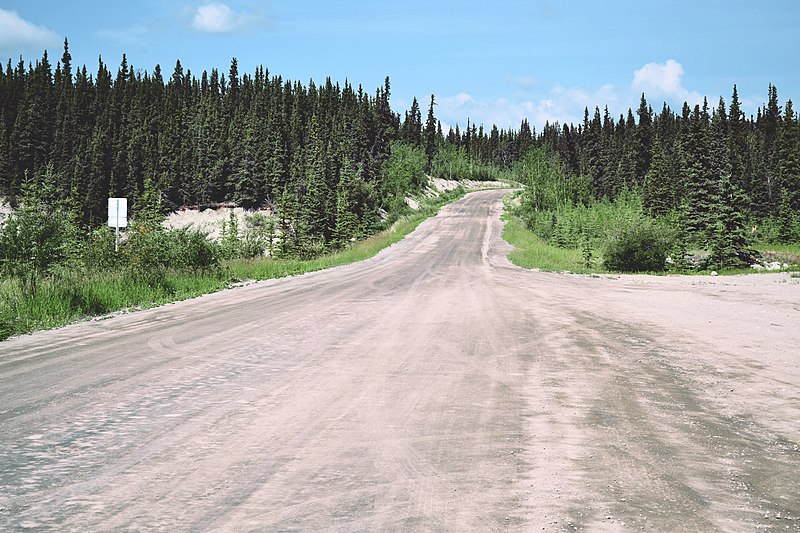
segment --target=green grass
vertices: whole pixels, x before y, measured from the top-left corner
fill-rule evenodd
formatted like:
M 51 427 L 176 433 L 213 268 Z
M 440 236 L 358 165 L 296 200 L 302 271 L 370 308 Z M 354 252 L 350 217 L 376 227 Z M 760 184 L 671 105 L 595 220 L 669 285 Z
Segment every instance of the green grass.
M 762 252 L 768 251 L 781 252 L 795 255 L 800 257 L 800 243 L 795 243 L 791 244 L 760 244 L 756 245 L 756 249 Z
M 589 273 L 606 272 L 599 266 L 602 262 L 597 258 L 593 259 L 591 268 L 586 267 L 580 250 L 557 247 L 548 243 L 526 228 L 520 219 L 514 217 L 507 217 L 502 237 L 515 248 L 508 256 L 512 263 L 523 268 L 536 269 L 551 272 L 558 272 L 567 271 L 577 273 Z
M 168 273 L 156 283 L 149 283 L 133 280 L 122 271 L 110 271 L 71 273 L 57 277 L 43 280 L 34 295 L 24 294 L 17 281 L 5 280 L 0 285 L 0 341 L 12 335 L 61 326 L 89 317 L 98 316 L 125 309 L 143 309 L 216 291 L 228 285 L 227 280 L 220 274 L 191 275 L 183 273 Z
M 754 246 L 762 255 L 763 259 L 769 261 L 778 261 L 782 263 L 786 263 L 790 265 L 789 270 L 800 270 L 800 243 L 792 244 L 761 244 Z
M 263 280 L 296 275 L 339 266 L 363 260 L 373 256 L 383 249 L 401 240 L 418 226 L 426 217 L 418 215 L 404 218 L 395 223 L 391 228 L 352 245 L 344 250 L 328 254 L 309 260 L 260 258 L 252 259 L 236 259 L 226 262 L 225 266 L 232 278 L 240 280 Z
M 221 290 L 240 280 L 263 280 L 301 274 L 356 262 L 372 257 L 381 250 L 401 240 L 415 229 L 421 222 L 437 213 L 439 208 L 464 196 L 462 188 L 425 203 L 418 212 L 402 217 L 386 230 L 356 243 L 344 250 L 308 260 L 262 258 L 249 260 L 232 260 L 225 263 L 221 271 L 212 273 L 166 272 L 162 278 L 148 281 L 134 279 L 121 269 L 92 272 L 68 272 L 56 277 L 42 280 L 35 295 L 26 295 L 16 280 L 0 280 L 0 340 L 19 334 L 66 325 L 86 318 L 128 309 L 144 309 Z
M 571 272 L 583 274 L 596 273 L 609 273 L 602 265 L 602 257 L 593 256 L 591 269 L 586 267 L 580 250 L 552 245 L 526 228 L 524 224 L 519 218 L 507 214 L 503 216 L 506 221 L 503 235 L 504 239 L 515 248 L 509 255 L 509 260 L 514 264 L 523 268 L 534 269 L 551 272 Z M 758 245 L 756 248 L 772 260 L 790 263 L 790 267 L 783 271 L 800 272 L 800 244 L 774 245 Z M 723 276 L 733 275 L 776 272 L 772 271 L 747 269 L 721 269 L 716 272 Z M 713 269 L 698 271 L 678 271 L 652 272 L 653 275 L 675 274 L 690 275 L 709 275 Z

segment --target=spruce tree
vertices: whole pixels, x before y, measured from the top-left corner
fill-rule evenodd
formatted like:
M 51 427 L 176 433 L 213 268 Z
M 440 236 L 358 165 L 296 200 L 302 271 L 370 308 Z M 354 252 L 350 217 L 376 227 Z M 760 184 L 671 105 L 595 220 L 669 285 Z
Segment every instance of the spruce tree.
M 788 202 L 790 208 L 800 213 L 800 129 L 793 108 L 792 100 L 788 100 L 786 104 L 775 146 L 773 165 L 777 182 L 777 193 Z
M 432 163 L 436 152 L 437 136 L 437 121 L 434 114 L 434 96 L 432 93 L 425 128 L 425 150 L 427 158 L 427 172 L 431 173 Z
M 636 176 L 639 180 L 643 180 L 649 169 L 651 163 L 653 134 L 652 129 L 652 110 L 648 105 L 644 93 L 642 93 L 639 107 L 636 112 L 638 117 L 638 124 L 635 129 Z
M 30 296 L 35 295 L 41 279 L 55 274 L 58 266 L 65 264 L 69 257 L 75 241 L 75 230 L 62 202 L 57 199 L 57 177 L 54 173 L 52 166 L 48 166 L 42 176 L 32 177 L 28 176 L 22 184 L 20 204 L 16 210 L 9 215 L 0 228 L 0 274 L 20 280 L 23 291 Z
M 335 223 L 335 203 L 336 199 L 329 185 L 331 170 L 328 163 L 328 143 L 322 131 L 318 116 L 315 114 L 311 119 L 308 142 L 306 146 L 305 157 L 306 165 L 304 170 L 305 178 L 305 193 L 302 205 L 302 217 L 309 234 L 322 239 L 325 244 L 332 240 Z
M 657 134 L 653 143 L 653 155 L 650 166 L 646 175 L 643 190 L 643 206 L 651 216 L 662 216 L 670 212 L 676 205 L 675 185 L 676 177 L 671 159 L 661 142 L 660 138 Z
M 744 191 L 751 199 L 751 206 L 753 206 L 753 184 L 752 171 L 747 143 L 747 127 L 738 94 L 737 86 L 734 85 L 728 116 L 727 132 L 728 136 L 727 143 L 728 160 L 732 182 Z
M 779 242 L 785 244 L 792 244 L 800 241 L 800 218 L 795 210 L 791 207 L 788 194 L 784 194 L 781 200 L 778 213 L 776 219 L 777 233 L 776 237 Z
M 746 268 L 752 263 L 755 257 L 755 252 L 749 246 L 747 221 L 744 212 L 747 199 L 743 192 L 736 185 L 732 184 L 729 175 L 724 175 L 721 180 L 719 198 L 716 207 L 716 218 L 712 240 L 709 261 L 716 268 Z
M 705 242 L 712 235 L 715 223 L 714 212 L 714 207 L 718 201 L 719 193 L 719 182 L 714 178 L 710 155 L 710 145 L 708 132 L 707 113 L 701 112 L 700 107 L 696 105 L 690 117 L 681 145 L 681 152 L 683 169 L 682 174 L 689 210 L 687 224 L 690 234 L 700 242 Z
M 768 102 L 762 117 L 758 122 L 759 129 L 763 135 L 764 167 L 767 189 L 770 205 L 770 213 L 776 214 L 781 197 L 780 188 L 776 185 L 778 172 L 776 168 L 781 159 L 775 157 L 776 146 L 781 120 L 781 109 L 778 102 L 777 88 L 770 83 L 768 93 Z
M 418 102 L 416 98 L 413 98 L 411 109 L 405 114 L 405 119 L 402 125 L 402 137 L 404 141 L 415 146 L 420 146 L 422 143 L 422 129 L 421 114 Z

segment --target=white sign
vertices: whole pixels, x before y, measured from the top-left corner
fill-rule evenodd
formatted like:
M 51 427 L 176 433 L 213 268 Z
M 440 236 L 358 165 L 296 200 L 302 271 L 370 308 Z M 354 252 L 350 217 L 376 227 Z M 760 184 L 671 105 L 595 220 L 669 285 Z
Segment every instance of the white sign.
M 108 226 L 116 228 L 127 227 L 127 198 L 108 198 Z

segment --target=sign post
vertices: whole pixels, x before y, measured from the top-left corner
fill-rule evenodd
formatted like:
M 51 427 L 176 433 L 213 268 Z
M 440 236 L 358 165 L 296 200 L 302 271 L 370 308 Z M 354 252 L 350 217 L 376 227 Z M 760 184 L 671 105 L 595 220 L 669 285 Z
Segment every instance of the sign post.
M 115 251 L 118 251 L 119 243 L 119 227 L 127 227 L 127 198 L 108 198 L 108 226 L 115 228 Z

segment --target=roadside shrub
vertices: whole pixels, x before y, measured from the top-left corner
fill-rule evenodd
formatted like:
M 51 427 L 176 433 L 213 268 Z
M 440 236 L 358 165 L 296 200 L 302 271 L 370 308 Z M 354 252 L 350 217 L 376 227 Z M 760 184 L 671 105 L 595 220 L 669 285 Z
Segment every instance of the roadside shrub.
M 124 247 L 124 256 L 127 269 L 133 279 L 147 283 L 162 284 L 165 278 L 167 269 L 170 265 L 171 252 L 166 231 L 158 225 L 150 224 L 138 224 L 133 226 L 128 235 L 128 239 Z
M 22 206 L 8 217 L 0 228 L 0 275 L 18 279 L 21 283 L 23 291 L 29 294 L 35 294 L 40 280 L 53 274 L 69 257 L 69 251 L 74 243 L 75 231 L 66 213 L 61 209 L 48 206 L 32 193 L 26 193 Z M 28 188 L 33 185 L 25 184 Z
M 207 233 L 194 229 L 184 228 L 166 232 L 168 246 L 170 251 L 169 266 L 176 269 L 194 272 L 213 272 L 218 270 L 220 266 L 220 246 L 210 240 Z
M 394 141 L 391 146 L 391 155 L 383 164 L 383 173 L 385 177 L 381 182 L 381 195 L 386 203 L 397 197 L 402 198 L 411 191 L 417 190 L 425 184 L 425 170 L 427 163 L 427 157 L 424 151 L 420 148 L 405 143 Z
M 119 263 L 119 255 L 115 250 L 115 234 L 113 228 L 104 226 L 92 231 L 85 240 L 80 250 L 80 259 L 84 267 L 93 271 L 109 269 L 115 266 Z
M 663 231 L 653 223 L 641 220 L 637 223 L 621 227 L 617 234 L 611 238 L 606 247 L 604 254 L 604 265 L 607 270 L 626 272 L 661 271 L 665 268 L 667 253 L 670 248 L 670 239 L 664 236 Z
M 275 221 L 273 217 L 264 215 L 260 213 L 253 213 L 245 217 L 246 228 L 242 239 L 240 255 L 244 258 L 254 258 L 263 256 L 266 254 L 272 255 L 275 237 Z
M 18 307 L 19 293 L 13 290 L 12 286 L 13 282 L 0 280 L 0 341 L 4 340 L 16 333 L 19 329 L 19 323 L 21 319 Z
M 221 221 L 220 236 L 220 251 L 222 259 L 228 260 L 241 257 L 242 252 L 242 242 L 240 238 L 239 225 L 239 221 L 234 211 L 230 211 L 228 221 Z

